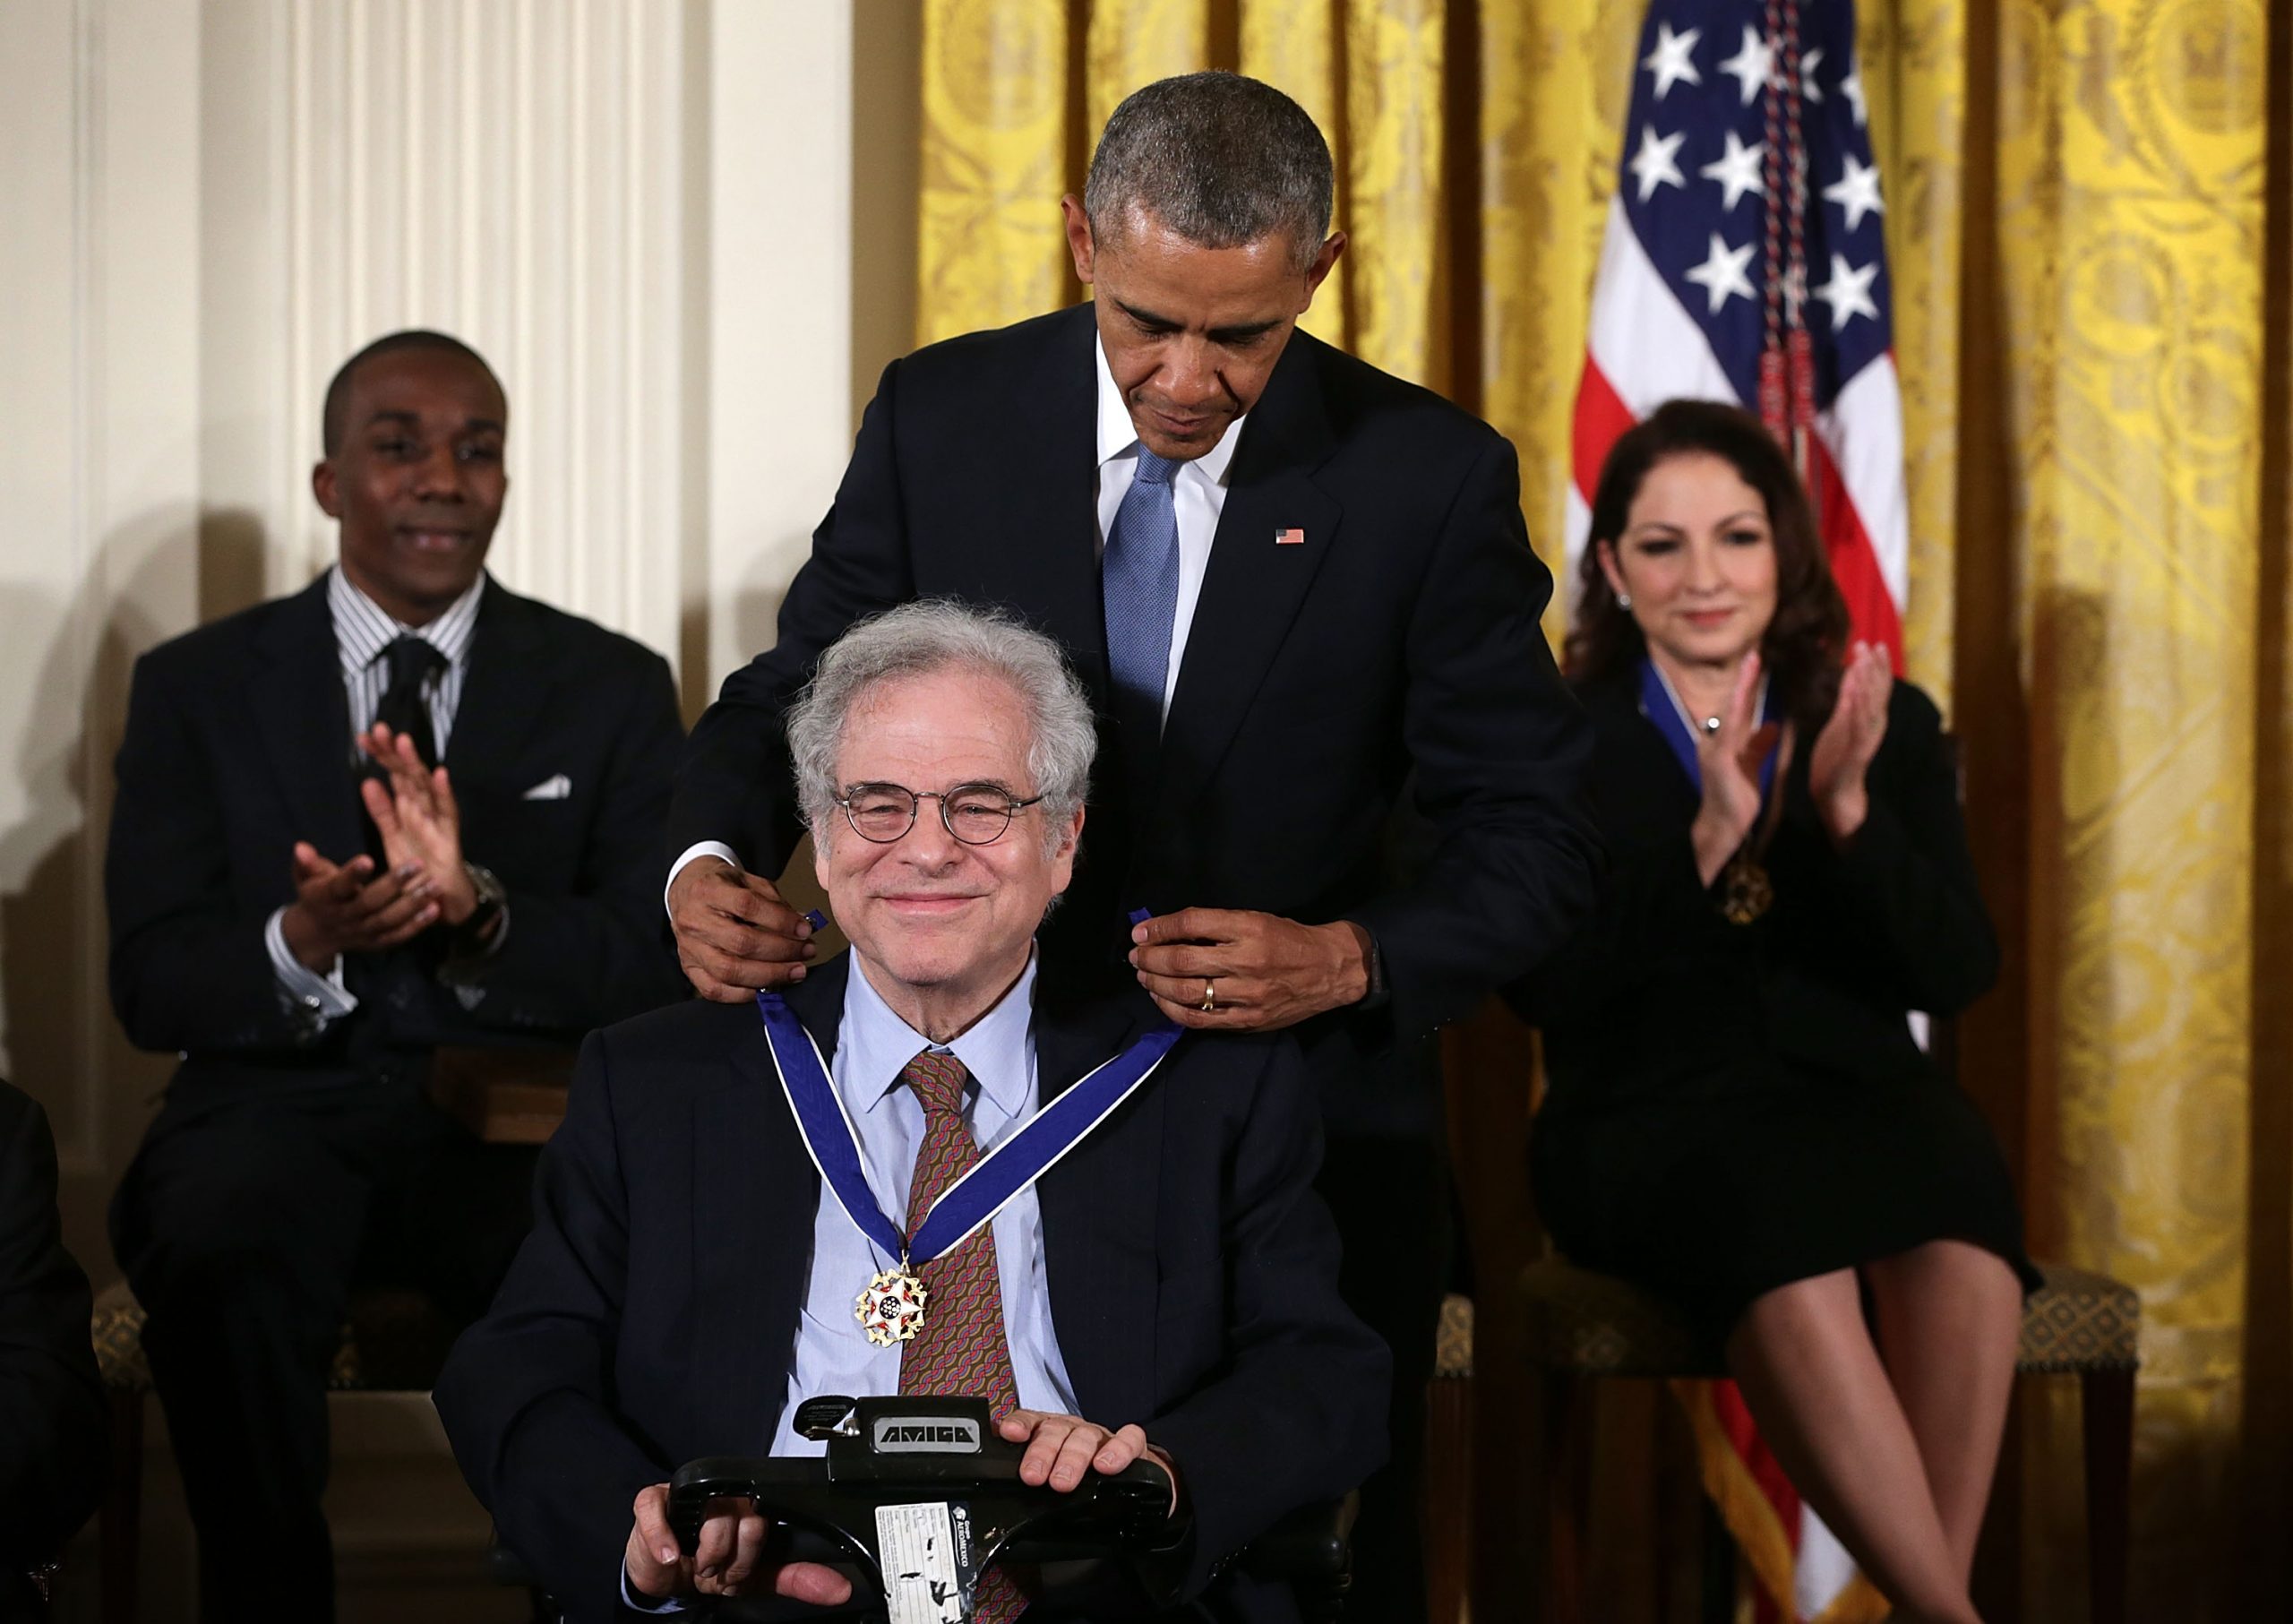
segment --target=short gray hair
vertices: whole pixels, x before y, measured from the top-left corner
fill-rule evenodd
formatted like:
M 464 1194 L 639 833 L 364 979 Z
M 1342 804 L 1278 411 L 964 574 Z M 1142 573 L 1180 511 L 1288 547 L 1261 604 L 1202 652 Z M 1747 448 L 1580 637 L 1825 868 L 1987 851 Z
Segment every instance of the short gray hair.
M 1008 683 L 1029 718 L 1027 769 L 1042 802 L 1047 849 L 1056 851 L 1077 809 L 1085 803 L 1097 740 L 1090 699 L 1055 641 L 1002 612 L 980 609 L 949 599 L 924 599 L 856 622 L 821 656 L 810 682 L 788 713 L 786 730 L 801 811 L 817 838 L 834 812 L 838 757 L 849 719 L 872 689 L 887 682 L 953 670 L 984 675 Z
M 1135 206 L 1190 243 L 1211 249 L 1243 246 L 1285 229 L 1292 233 L 1298 268 L 1310 264 L 1328 232 L 1335 176 L 1328 145 L 1309 115 L 1292 99 L 1267 84 L 1231 73 L 1214 71 L 1163 79 L 1131 93 L 1110 116 L 1091 163 L 1083 200 L 1095 241 L 1119 238 Z

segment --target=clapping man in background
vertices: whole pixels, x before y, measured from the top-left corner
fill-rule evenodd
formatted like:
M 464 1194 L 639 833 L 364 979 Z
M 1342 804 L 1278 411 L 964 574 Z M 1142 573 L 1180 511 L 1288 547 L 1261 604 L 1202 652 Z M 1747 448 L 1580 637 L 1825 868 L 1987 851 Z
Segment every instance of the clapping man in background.
M 481 1143 L 430 1105 L 422 1087 L 438 1045 L 569 1044 L 590 1027 L 677 997 L 647 858 L 657 848 L 681 730 L 666 663 L 645 648 L 493 583 L 483 564 L 506 494 L 507 399 L 481 357 L 444 334 L 410 331 L 382 339 L 346 362 L 327 393 L 313 494 L 339 526 L 339 562 L 308 589 L 176 639 L 142 657 L 135 671 L 106 867 L 114 1003 L 133 1041 L 183 1058 L 112 1208 L 114 1246 L 149 1319 L 144 1340 L 198 1533 L 205 1618 L 331 1617 L 331 1554 L 319 1498 L 328 1472 L 324 1375 L 354 1283 L 419 1285 L 460 1320 L 482 1310 L 525 1228 L 531 1152 Z

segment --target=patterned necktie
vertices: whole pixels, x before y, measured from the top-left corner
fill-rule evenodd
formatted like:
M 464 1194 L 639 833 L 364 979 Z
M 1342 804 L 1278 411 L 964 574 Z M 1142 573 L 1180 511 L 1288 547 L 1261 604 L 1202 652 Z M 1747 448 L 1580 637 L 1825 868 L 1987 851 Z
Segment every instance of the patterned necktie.
M 388 644 L 382 652 L 389 664 L 389 683 L 377 708 L 374 720 L 412 738 L 424 765 L 435 768 L 438 755 L 428 700 L 423 691 L 425 681 L 444 671 L 447 657 L 425 639 L 403 634 Z
M 1133 479 L 1115 513 L 1103 560 L 1103 601 L 1118 725 L 1125 764 L 1136 778 L 1143 779 L 1159 742 L 1179 588 L 1179 548 L 1172 481 L 1181 464 L 1155 455 L 1140 444 Z
M 992 1224 L 984 1224 L 958 1247 L 919 1269 L 928 1291 L 924 1325 L 902 1353 L 899 1389 L 903 1395 L 983 1396 L 997 1419 L 1017 1406 L 1016 1386 L 1009 1360 Z M 968 1072 L 955 1055 L 927 1050 L 917 1054 L 900 1074 L 925 1112 L 925 1130 L 913 1173 L 906 1232 L 915 1233 L 938 1196 L 980 1159 L 978 1147 L 961 1113 Z M 1000 1566 L 981 1577 L 973 1616 L 978 1624 L 1007 1624 L 1025 1611 L 1028 1599 Z

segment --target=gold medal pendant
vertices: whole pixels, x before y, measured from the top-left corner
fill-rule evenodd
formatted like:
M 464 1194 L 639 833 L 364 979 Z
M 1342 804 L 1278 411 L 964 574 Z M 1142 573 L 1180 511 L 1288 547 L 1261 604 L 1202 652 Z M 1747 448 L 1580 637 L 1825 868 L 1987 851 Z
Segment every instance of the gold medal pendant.
M 1749 925 L 1763 916 L 1773 903 L 1773 886 L 1764 867 L 1748 858 L 1740 858 L 1729 867 L 1722 914 L 1732 924 Z
M 875 1275 L 855 1301 L 855 1319 L 862 1324 L 872 1344 L 883 1348 L 913 1339 L 924 1324 L 928 1286 L 904 1264 Z

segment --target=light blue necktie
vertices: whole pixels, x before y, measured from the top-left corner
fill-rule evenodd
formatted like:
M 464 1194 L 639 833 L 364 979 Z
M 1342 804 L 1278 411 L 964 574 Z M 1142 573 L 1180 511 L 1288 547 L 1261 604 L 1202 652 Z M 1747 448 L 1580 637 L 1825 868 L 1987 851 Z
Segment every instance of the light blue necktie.
M 1107 540 L 1103 564 L 1103 599 L 1112 675 L 1125 755 L 1134 771 L 1146 767 L 1159 738 L 1179 586 L 1179 550 L 1172 481 L 1181 463 L 1157 456 L 1140 444 L 1132 482 L 1119 505 Z

